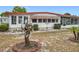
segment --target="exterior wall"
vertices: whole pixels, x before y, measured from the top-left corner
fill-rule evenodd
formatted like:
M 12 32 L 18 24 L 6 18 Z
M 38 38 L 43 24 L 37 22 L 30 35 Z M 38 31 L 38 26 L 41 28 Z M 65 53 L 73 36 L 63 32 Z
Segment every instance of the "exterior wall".
M 64 25 L 62 23 L 61 27 L 62 28 L 68 28 L 75 27 L 79 27 L 79 19 L 77 18 L 77 24 L 72 24 L 71 21 L 73 19 L 69 18 L 71 19 L 66 19 L 65 18 L 65 24 L 67 20 L 68 23 L 71 23 L 69 24 Z M 76 18 L 72 18 L 75 20 Z M 64 21 L 64 19 L 61 20 L 63 20 Z M 64 23 L 64 22 L 61 22 L 63 23 Z M 74 21 L 73 20 L 73 22 L 74 22 Z
M 11 16 L 9 16 L 9 28 L 12 29 L 18 29 L 18 30 L 22 28 L 20 27 L 24 27 L 25 24 L 23 23 L 24 21 L 24 16 L 28 17 L 29 20 L 29 15 L 13 15 L 16 16 L 16 24 L 12 24 L 11 22 L 12 22 Z M 18 21 L 18 16 L 22 16 L 22 24 L 19 24 Z
M 2 21 L 6 23 L 7 22 L 8 24 L 9 22 L 9 28 L 12 29 L 21 29 L 21 26 L 24 26 L 26 24 L 23 24 L 24 20 L 24 16 L 28 17 L 28 23 L 29 23 L 33 24 L 31 25 L 38 24 L 40 30 L 49 30 L 53 29 L 54 24 L 61 24 L 61 17 L 56 15 L 48 14 L 36 14 L 32 15 L 13 15 L 16 16 L 17 21 L 16 22 L 18 23 L 14 24 L 11 23 L 12 19 L 11 21 L 11 16 L 8 16 L 6 19 L 8 20 L 5 22 L 4 20 Z M 32 23 L 32 18 L 30 17 L 37 17 L 38 15 L 38 17 L 42 16 L 41 18 L 42 20 L 44 16 L 55 18 L 58 19 L 58 22 L 51 22 L 49 23 L 50 22 L 43 23 L 39 23 L 37 20 L 37 23 Z M 73 24 L 64 26 L 62 24 L 61 28 L 69 28 L 75 26 L 75 27 L 79 27 L 79 18 L 78 20 L 78 24 L 72 25 Z M 18 16 L 22 16 L 22 24 L 19 24 L 18 21 Z M 5 18 L 6 17 L 2 18 L 3 19 Z M 38 19 L 39 19 L 40 18 L 38 18 Z M 47 17 L 47 19 L 48 19 L 48 18 Z M 51 19 L 52 18 L 50 18 L 50 19 Z
M 40 30 L 45 30 L 48 29 L 49 30 L 53 29 L 54 24 L 60 24 L 61 18 L 60 16 L 57 16 L 57 15 L 52 15 L 52 14 L 36 14 L 36 15 L 32 15 L 32 18 L 33 16 L 36 16 L 36 17 L 42 16 L 40 19 L 43 19 L 43 16 L 47 16 L 50 17 L 51 16 L 52 18 L 49 18 L 49 19 L 52 19 L 53 18 L 53 19 L 58 19 L 58 22 L 46 22 L 46 23 L 43 23 L 44 22 L 40 23 L 37 21 L 37 23 L 32 23 L 33 26 L 34 24 L 38 24 Z M 39 19 L 39 18 L 36 18 Z M 48 19 L 48 18 L 47 19 Z
M 32 25 L 37 24 L 38 24 L 40 30 L 44 30 L 48 29 L 49 30 L 53 29 L 54 24 L 58 23 L 59 25 L 61 18 L 61 17 L 56 15 L 48 14 L 35 14 L 33 15 L 13 15 L 16 16 L 17 20 L 17 22 L 18 23 L 14 24 L 11 23 L 12 19 L 11 21 L 11 16 L 9 16 L 9 28 L 12 29 L 21 29 L 21 26 L 24 26 L 26 24 L 23 24 L 24 20 L 24 16 L 27 16 L 28 18 L 28 22 L 32 24 Z M 39 22 L 35 23 L 32 23 L 32 21 L 31 16 L 34 17 L 35 16 L 39 16 L 37 17 L 42 16 L 46 16 L 50 17 L 50 15 L 53 19 L 54 18 L 58 19 L 58 22 L 55 22 L 51 23 L 53 22 L 47 23 L 49 22 L 45 23 L 37 23 Z M 18 21 L 18 16 L 22 16 L 22 24 L 19 24 Z
M 49 29 L 49 30 L 53 29 L 54 24 L 59 24 L 61 22 L 57 23 L 56 22 L 54 23 L 31 23 L 33 24 L 31 25 L 38 24 L 40 30 L 44 30 Z

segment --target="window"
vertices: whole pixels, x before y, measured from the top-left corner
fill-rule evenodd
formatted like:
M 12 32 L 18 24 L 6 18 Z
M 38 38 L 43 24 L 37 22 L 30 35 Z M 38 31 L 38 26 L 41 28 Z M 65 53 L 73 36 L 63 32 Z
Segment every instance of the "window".
M 58 22 L 58 19 L 56 19 L 56 22 Z
M 2 23 L 2 19 L 0 19 L 1 24 Z
M 64 26 L 66 26 L 66 20 L 63 16 L 61 19 L 61 24 Z
M 28 17 L 24 16 L 24 24 L 28 21 Z
M 71 20 L 70 19 L 66 19 L 66 25 L 70 25 L 71 24 Z
M 52 19 L 52 22 L 55 22 L 55 19 Z
M 51 22 L 51 19 L 48 19 L 48 22 Z
M 16 16 L 12 16 L 12 24 L 16 24 Z
M 22 16 L 19 16 L 18 19 L 18 23 L 21 24 L 22 22 Z
M 3 19 L 3 21 L 6 21 L 6 19 Z
M 42 19 L 38 19 L 38 22 L 41 23 L 42 21 Z
M 71 24 L 77 24 L 78 23 L 77 19 L 71 19 Z
M 37 22 L 37 19 L 32 19 L 32 22 L 35 23 Z
M 43 19 L 44 24 L 46 21 L 47 23 L 47 19 Z
M 77 20 L 77 19 L 74 20 L 75 22 L 76 25 L 78 21 Z

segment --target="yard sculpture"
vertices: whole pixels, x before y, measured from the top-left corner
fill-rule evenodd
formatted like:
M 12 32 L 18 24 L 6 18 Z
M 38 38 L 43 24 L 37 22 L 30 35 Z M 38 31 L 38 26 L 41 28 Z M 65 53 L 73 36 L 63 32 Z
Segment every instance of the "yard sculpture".
M 13 51 L 16 52 L 34 52 L 39 50 L 40 48 L 40 43 L 35 41 L 30 41 L 29 39 L 30 33 L 32 29 L 32 25 L 27 23 L 26 23 L 24 28 L 21 29 L 24 31 L 24 37 L 25 41 L 14 45 L 12 48 Z
M 29 39 L 30 33 L 32 26 L 30 24 L 26 23 L 25 26 L 24 30 L 25 34 L 24 38 L 25 36 L 25 47 L 30 45 L 30 43 Z

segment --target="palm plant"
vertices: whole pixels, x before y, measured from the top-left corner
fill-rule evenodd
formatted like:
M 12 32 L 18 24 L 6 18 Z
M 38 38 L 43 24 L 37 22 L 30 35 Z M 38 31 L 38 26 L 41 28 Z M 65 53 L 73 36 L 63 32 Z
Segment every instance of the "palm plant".
M 75 40 L 79 40 L 79 28 L 77 27 L 72 27 L 71 30 L 73 32 Z

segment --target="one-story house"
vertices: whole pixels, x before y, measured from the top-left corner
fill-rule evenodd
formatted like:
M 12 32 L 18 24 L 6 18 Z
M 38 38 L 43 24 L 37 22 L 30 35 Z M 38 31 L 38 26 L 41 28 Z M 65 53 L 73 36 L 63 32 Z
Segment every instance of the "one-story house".
M 78 27 L 79 25 L 79 16 L 69 15 L 65 15 L 51 12 L 5 12 L 4 15 L 5 13 L 6 17 L 0 17 L 0 24 L 1 22 L 5 22 L 6 21 L 9 25 L 9 29 L 21 29 L 21 26 L 24 26 L 26 22 L 27 22 L 33 25 L 36 24 L 38 24 L 39 30 L 43 30 L 48 29 L 49 30 L 53 29 L 54 24 L 61 24 L 61 28 L 69 28 L 73 26 L 74 26 Z

